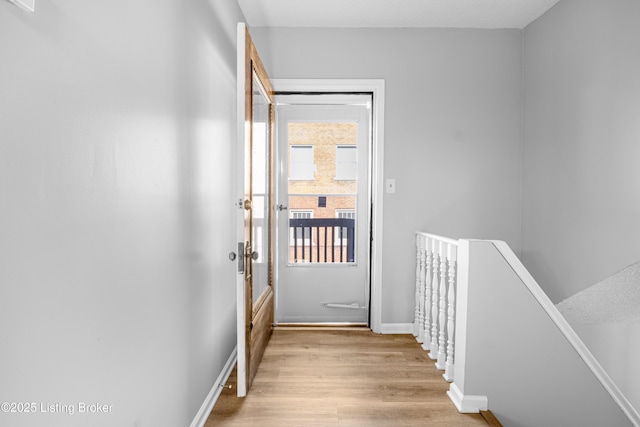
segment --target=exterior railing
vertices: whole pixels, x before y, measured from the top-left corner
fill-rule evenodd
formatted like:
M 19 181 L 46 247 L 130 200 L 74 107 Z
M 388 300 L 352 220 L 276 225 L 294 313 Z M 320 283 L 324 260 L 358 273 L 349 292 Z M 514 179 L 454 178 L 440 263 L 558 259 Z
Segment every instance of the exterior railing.
M 348 263 L 355 262 L 355 219 L 347 218 L 292 218 L 289 223 L 290 229 L 290 260 L 295 263 L 305 262 L 310 263 Z
M 429 351 L 429 357 L 436 362 L 437 369 L 445 371 L 443 375 L 446 381 L 452 382 L 454 371 L 454 343 L 455 327 L 456 269 L 458 241 L 444 237 L 416 231 L 416 272 L 414 329 L 413 334 L 425 350 Z

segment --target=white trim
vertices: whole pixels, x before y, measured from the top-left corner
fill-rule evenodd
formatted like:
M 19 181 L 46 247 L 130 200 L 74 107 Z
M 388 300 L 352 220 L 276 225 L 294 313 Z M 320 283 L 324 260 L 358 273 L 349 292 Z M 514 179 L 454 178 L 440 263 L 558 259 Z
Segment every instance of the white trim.
M 237 160 L 237 199 L 239 203 L 236 207 L 237 220 L 236 228 L 237 242 L 244 242 L 244 211 L 241 204 L 244 199 L 244 166 L 245 132 L 247 131 L 245 121 L 245 77 L 244 73 L 245 65 L 246 24 L 240 22 L 237 26 L 237 139 L 236 146 L 237 152 L 236 156 Z M 244 273 L 238 273 L 236 278 L 237 332 L 237 346 L 238 362 L 237 375 L 238 379 L 237 386 L 237 392 L 239 397 L 245 396 L 247 392 L 247 385 L 245 380 L 247 371 L 245 353 L 246 355 L 245 330 L 245 298 Z M 237 257 L 243 257 L 244 253 L 238 253 Z
M 447 394 L 460 413 L 477 413 L 488 410 L 488 400 L 487 396 L 473 395 L 464 395 L 454 382 L 450 384 L 450 389 Z
M 381 313 L 382 309 L 382 254 L 383 232 L 383 208 L 384 186 L 383 178 L 384 154 L 384 125 L 385 81 L 381 79 L 271 79 L 275 91 L 288 91 L 293 92 L 300 91 L 333 92 L 373 92 L 373 114 L 372 127 L 373 145 L 371 153 L 372 159 L 371 184 L 371 201 L 373 205 L 373 209 L 371 221 L 374 239 L 371 243 L 371 280 L 370 303 L 370 327 L 374 333 L 382 333 Z
M 236 346 L 219 375 L 213 386 L 189 427 L 204 427 L 205 424 L 210 414 L 222 391 L 222 389 L 230 376 L 237 361 L 237 348 Z
M 412 334 L 413 330 L 413 323 L 383 323 L 380 325 L 380 329 L 378 333 L 383 334 Z

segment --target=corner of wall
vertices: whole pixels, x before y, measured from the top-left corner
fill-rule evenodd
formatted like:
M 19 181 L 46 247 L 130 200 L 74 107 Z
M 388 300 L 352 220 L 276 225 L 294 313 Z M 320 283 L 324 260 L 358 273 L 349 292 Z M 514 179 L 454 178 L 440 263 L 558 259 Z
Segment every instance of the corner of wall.
M 450 389 L 447 394 L 460 413 L 477 413 L 488 410 L 488 400 L 487 396 L 471 395 L 465 395 L 455 383 L 455 382 L 450 385 Z

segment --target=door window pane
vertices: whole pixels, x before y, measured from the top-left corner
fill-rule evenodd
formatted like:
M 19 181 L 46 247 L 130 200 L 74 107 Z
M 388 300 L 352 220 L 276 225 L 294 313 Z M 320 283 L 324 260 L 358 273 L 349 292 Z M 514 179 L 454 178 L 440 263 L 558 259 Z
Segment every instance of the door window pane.
M 254 74 L 253 82 L 252 135 L 252 201 L 253 207 L 251 211 L 252 215 L 252 251 L 256 253 L 256 258 L 253 263 L 252 273 L 253 277 L 253 302 L 255 303 L 269 285 L 269 270 L 268 266 L 269 254 L 269 207 L 270 203 L 269 196 L 269 170 L 268 165 L 270 141 L 270 110 L 268 98 L 263 94 L 259 80 Z
M 357 166 L 358 122 L 338 121 L 299 122 L 291 121 L 288 125 L 288 144 L 290 156 L 290 165 L 288 185 L 288 205 L 291 212 L 289 228 L 289 264 L 312 263 L 355 263 L 355 213 L 357 201 Z M 343 212 L 336 216 L 337 211 Z

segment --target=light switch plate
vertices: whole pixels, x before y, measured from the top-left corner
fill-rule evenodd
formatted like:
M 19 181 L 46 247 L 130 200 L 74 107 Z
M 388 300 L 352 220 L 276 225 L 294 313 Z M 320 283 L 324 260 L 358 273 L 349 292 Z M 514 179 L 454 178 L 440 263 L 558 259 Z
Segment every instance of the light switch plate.
M 396 191 L 396 184 L 395 179 L 386 179 L 385 187 L 386 189 L 386 193 L 395 193 Z
M 30 12 L 34 12 L 35 8 L 35 0 L 7 0 L 14 4 L 23 9 Z

